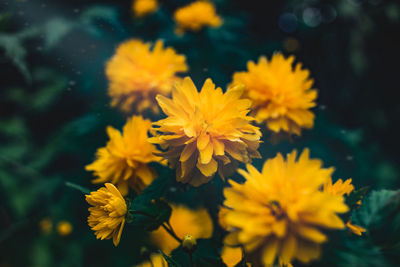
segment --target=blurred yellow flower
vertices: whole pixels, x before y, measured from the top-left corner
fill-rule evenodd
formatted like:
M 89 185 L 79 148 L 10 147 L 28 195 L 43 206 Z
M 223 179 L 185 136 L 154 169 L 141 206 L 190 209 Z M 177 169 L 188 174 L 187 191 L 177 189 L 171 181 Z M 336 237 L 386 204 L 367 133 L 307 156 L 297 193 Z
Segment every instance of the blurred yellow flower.
M 302 128 L 312 129 L 314 122 L 314 115 L 309 109 L 316 105 L 315 101 L 317 96 L 317 91 L 311 88 L 313 85 L 313 80 L 309 78 L 309 71 L 302 69 L 301 63 L 297 63 L 293 68 L 294 55 L 286 58 L 280 53 L 275 53 L 269 62 L 265 56 L 260 58 L 257 64 L 250 60 L 247 65 L 248 71 L 240 72 L 236 72 L 233 76 L 233 80 L 231 86 L 242 83 L 246 88 L 245 96 L 253 101 L 253 115 L 258 123 L 266 122 L 267 127 L 274 132 L 284 131 L 293 134 L 300 135 Z
M 177 25 L 176 33 L 181 34 L 186 30 L 193 31 L 197 31 L 201 30 L 205 26 L 215 27 L 219 27 L 222 23 L 222 19 L 216 14 L 216 10 L 214 4 L 208 1 L 199 0 L 201 1 L 196 1 L 186 6 L 180 8 L 176 10 L 174 15 L 174 19 Z
M 132 9 L 136 17 L 142 17 L 150 14 L 156 11 L 158 7 L 158 3 L 157 0 L 134 0 L 132 3 Z
M 344 224 L 337 214 L 349 211 L 343 197 L 329 194 L 321 190 L 322 186 L 328 181 L 334 168 L 324 169 L 320 160 L 309 158 L 309 150 L 305 149 L 297 160 L 297 151 L 289 153 L 286 160 L 279 154 L 274 158 L 265 162 L 261 173 L 251 165 L 247 165 L 247 173 L 244 169 L 239 171 L 246 179 L 245 183 L 241 184 L 230 180 L 232 187 L 224 189 L 225 200 L 224 205 L 229 208 L 225 215 L 225 219 L 230 231 L 224 241 L 226 245 L 243 245 L 246 252 L 252 255 L 253 260 L 255 256 L 258 262 L 265 266 L 270 266 L 278 260 L 280 264 L 287 265 L 296 259 L 304 263 L 308 262 L 319 257 L 320 253 L 320 244 L 326 241 L 326 236 L 321 230 L 325 228 L 336 229 L 344 229 Z
M 115 246 L 119 244 L 122 232 L 125 222 L 125 217 L 127 213 L 127 206 L 125 201 L 118 189 L 112 183 L 106 183 L 105 186 L 96 191 L 92 192 L 88 195 L 86 195 L 86 201 L 94 207 L 89 207 L 90 214 L 88 218 L 88 224 L 95 233 L 97 239 L 112 239 Z
M 237 265 L 242 259 L 243 257 L 243 253 L 241 248 L 239 247 L 231 247 L 225 246 L 222 248 L 221 257 L 223 261 L 226 265 L 228 267 L 233 267 Z
M 180 239 L 182 239 L 188 234 L 196 239 L 203 238 L 211 238 L 213 231 L 213 224 L 210 216 L 208 212 L 205 208 L 191 209 L 185 206 L 181 205 L 177 205 L 171 204 L 172 210 L 170 220 L 170 224 L 172 228 Z M 171 236 L 164 228 L 160 227 L 160 228 L 156 230 L 151 233 L 151 239 L 154 244 L 161 249 L 164 253 L 169 254 L 176 248 L 181 244 Z
M 344 183 L 342 179 L 337 180 L 333 185 L 332 183 L 332 179 L 330 179 L 325 183 L 324 187 L 324 191 L 332 195 L 344 196 L 345 194 L 348 195 L 354 190 L 354 186 L 351 184 L 352 180 L 353 179 L 347 179 Z M 350 231 L 357 235 L 361 236 L 363 232 L 366 232 L 366 229 L 360 226 L 352 224 L 351 220 L 349 220 L 346 224 L 346 225 Z M 361 201 L 358 201 L 357 204 L 361 205 Z
M 164 258 L 161 254 L 157 253 L 154 253 L 150 255 L 150 261 L 146 261 L 141 264 L 135 266 L 138 267 L 168 267 L 168 265 Z
M 235 170 L 238 161 L 246 163 L 250 162 L 252 157 L 261 157 L 257 151 L 261 134 L 258 127 L 251 125 L 252 117 L 246 115 L 249 111 L 251 103 L 249 99 L 240 99 L 243 92 L 243 86 L 237 86 L 230 89 L 224 94 L 220 87 L 216 88 L 210 78 L 205 81 L 200 93 L 198 92 L 190 77 L 185 77 L 182 83 L 177 83 L 173 89 L 172 100 L 161 95 L 157 95 L 157 101 L 164 112 L 168 117 L 152 124 L 157 127 L 155 131 L 155 137 L 150 138 L 150 142 L 156 143 L 167 149 L 162 156 L 169 160 L 170 165 L 177 169 L 176 175 L 177 181 L 197 186 L 205 183 L 212 179 L 218 170 L 221 177 L 228 175 L 230 171 Z
M 122 135 L 118 130 L 108 125 L 107 132 L 110 139 L 105 146 L 98 149 L 96 155 L 96 160 L 91 164 L 86 166 L 86 170 L 93 171 L 97 178 L 93 180 L 93 183 L 100 183 L 111 182 L 117 186 L 122 195 L 128 194 L 128 185 L 138 193 L 146 187 L 155 179 L 156 175 L 155 171 L 147 164 L 151 162 L 159 162 L 163 159 L 156 156 L 152 153 L 159 152 L 154 145 L 148 142 L 148 132 L 151 127 L 151 122 L 142 118 L 141 116 L 133 116 L 127 120 L 123 128 Z
M 188 69 L 185 56 L 177 54 L 172 47 L 163 48 L 163 42 L 159 40 L 155 43 L 154 47 L 151 51 L 151 44 L 142 42 L 141 40 L 132 39 L 123 43 L 117 48 L 116 53 L 108 62 L 106 68 L 106 74 L 109 81 L 109 88 L 108 93 L 112 100 L 110 104 L 114 107 L 117 106 L 123 111 L 128 113 L 139 112 L 149 109 L 156 113 L 160 112 L 154 99 L 157 94 L 161 94 L 166 95 L 170 93 L 172 85 L 177 81 L 182 79 L 175 75 L 178 72 L 186 72 Z
M 44 233 L 49 234 L 52 230 L 52 222 L 50 218 L 46 218 L 42 219 L 39 223 L 39 226 Z
M 57 231 L 59 235 L 63 236 L 67 236 L 72 233 L 73 228 L 70 222 L 66 221 L 60 221 L 57 225 Z

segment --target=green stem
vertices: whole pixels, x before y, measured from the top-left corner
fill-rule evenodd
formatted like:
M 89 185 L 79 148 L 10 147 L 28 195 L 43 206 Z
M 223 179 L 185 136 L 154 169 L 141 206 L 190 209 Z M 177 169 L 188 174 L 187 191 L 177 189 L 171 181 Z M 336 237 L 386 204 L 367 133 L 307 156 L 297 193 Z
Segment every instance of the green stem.
M 182 241 L 176 234 L 172 228 L 172 227 L 170 228 L 168 227 L 164 224 L 160 225 L 177 241 L 180 243 L 182 242 Z M 169 226 L 169 223 L 168 224 Z
M 192 254 L 194 253 L 190 252 L 187 254 L 189 254 L 190 260 L 190 266 L 193 267 L 194 267 L 193 258 Z

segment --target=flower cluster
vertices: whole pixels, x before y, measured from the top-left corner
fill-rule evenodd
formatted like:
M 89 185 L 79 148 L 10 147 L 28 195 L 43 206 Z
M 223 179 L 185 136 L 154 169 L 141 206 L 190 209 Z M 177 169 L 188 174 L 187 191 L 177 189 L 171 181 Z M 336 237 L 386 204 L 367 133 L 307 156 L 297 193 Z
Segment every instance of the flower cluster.
M 140 40 L 132 39 L 121 44 L 117 49 L 116 53 L 107 64 L 106 70 L 106 74 L 110 84 L 108 93 L 112 100 L 110 105 L 117 106 L 123 111 L 127 113 L 135 112 L 141 112 L 147 109 L 151 109 L 154 113 L 158 113 L 158 109 L 154 97 L 158 94 L 166 95 L 170 93 L 172 85 L 181 79 L 176 74 L 179 72 L 186 72 L 188 69 L 185 56 L 177 54 L 175 50 L 171 47 L 163 48 L 163 42 L 158 40 L 151 51 L 151 43 L 145 43 Z
M 251 104 L 249 100 L 240 98 L 243 92 L 243 86 L 238 86 L 231 88 L 224 94 L 221 88 L 216 88 L 210 78 L 206 80 L 200 92 L 198 92 L 191 79 L 187 76 L 181 83 L 177 83 L 173 90 L 171 99 L 158 95 L 157 100 L 161 108 L 168 117 L 155 123 L 157 134 L 150 141 L 168 149 L 163 153 L 159 154 L 168 159 L 171 166 L 177 169 L 176 176 L 177 181 L 197 186 L 205 183 L 212 179 L 217 171 L 223 177 L 236 166 L 238 162 L 249 163 L 252 157 L 261 157 L 257 150 L 261 134 L 258 128 L 251 124 L 253 118 L 247 115 Z
M 95 161 L 86 166 L 86 170 L 95 172 L 93 183 L 106 185 L 86 196 L 86 201 L 90 204 L 88 222 L 98 239 L 113 239 L 114 245 L 118 245 L 125 222 L 135 221 L 135 212 L 157 223 L 148 227 L 151 245 L 168 254 L 180 247 L 191 256 L 198 245 L 197 239 L 211 238 L 214 231 L 212 208 L 189 208 L 183 204 L 168 204 L 160 200 L 163 196 L 152 196 L 148 202 L 153 204 L 163 202 L 156 210 L 166 208 L 159 216 L 148 212 L 153 206 L 142 211 L 138 210 L 145 201 L 136 206 L 135 199 L 124 200 L 131 187 L 138 195 L 158 176 L 149 163 L 167 164 L 174 169 L 176 181 L 197 187 L 209 182 L 218 174 L 222 179 L 229 178 L 237 171 L 245 180 L 240 183 L 230 178 L 223 190 L 224 201 L 218 212 L 218 221 L 224 233 L 220 237 L 224 244 L 220 252 L 222 261 L 228 266 L 235 266 L 240 263 L 256 266 L 291 266 L 293 261 L 307 263 L 320 257 L 322 244 L 328 240 L 326 229 L 337 230 L 347 228 L 358 236 L 367 230 L 351 223 L 351 218 L 345 223 L 340 215 L 349 211 L 344 198 L 354 190 L 351 179 L 332 181 L 333 168 L 323 168 L 321 160 L 310 158 L 307 148 L 298 157 L 296 149 L 285 158 L 279 152 L 274 158 L 266 160 L 260 173 L 251 163 L 253 158 L 261 158 L 259 149 L 262 132 L 254 123 L 266 123 L 265 130 L 300 135 L 302 130 L 313 128 L 314 114 L 311 110 L 316 104 L 317 94 L 308 70 L 302 68 L 301 62 L 294 65 L 294 55 L 287 58 L 276 52 L 269 61 L 263 55 L 257 63 L 249 61 L 247 65 L 248 70 L 234 73 L 232 80 L 226 91 L 217 86 L 208 77 L 199 91 L 190 77 L 180 78 L 177 74 L 188 70 L 185 56 L 179 54 L 171 47 L 163 48 L 163 42 L 158 39 L 152 49 L 150 44 L 134 38 L 121 44 L 114 55 L 107 64 L 106 73 L 110 83 L 108 93 L 112 100 L 111 105 L 119 107 L 125 114 L 143 114 L 129 117 L 121 132 L 110 126 L 106 128 L 109 139 L 105 147 L 98 148 Z M 177 10 L 174 15 L 178 32 L 191 31 L 196 32 L 205 27 L 218 27 L 223 23 L 212 2 L 196 1 Z M 135 0 L 132 5 L 135 16 L 140 17 L 150 14 L 158 8 L 157 0 Z M 153 254 L 139 266 L 168 266 L 167 261 L 161 253 Z M 154 122 L 144 118 L 146 110 L 152 110 L 151 116 L 158 116 L 161 109 L 165 116 Z M 41 225 L 44 232 L 53 226 L 44 220 Z M 239 164 L 247 164 L 247 170 L 238 169 Z M 73 230 L 64 225 L 63 234 Z M 153 186 L 143 194 L 154 193 Z M 214 211 L 219 210 L 215 204 Z
M 91 164 L 86 166 L 86 170 L 93 171 L 96 178 L 92 183 L 101 183 L 110 182 L 116 185 L 123 195 L 127 195 L 129 186 L 138 193 L 152 182 L 156 178 L 156 174 L 154 170 L 147 165 L 151 162 L 161 162 L 162 158 L 156 156 L 153 154 L 159 152 L 154 145 L 148 142 L 148 132 L 151 126 L 151 122 L 142 118 L 141 116 L 134 116 L 129 118 L 124 127 L 122 133 L 111 126 L 107 127 L 107 132 L 110 139 L 105 147 L 99 148 L 96 153 L 97 159 Z
M 184 7 L 182 7 L 175 11 L 174 19 L 177 25 L 177 29 L 176 30 L 178 34 L 182 34 L 186 30 L 195 32 L 200 30 L 206 26 L 213 27 L 218 27 L 222 24 L 222 20 L 216 13 L 215 6 L 211 2 L 200 0 L 201 1 L 196 1 Z
M 266 57 L 260 57 L 257 64 L 250 60 L 247 65 L 248 71 L 234 73 L 231 86 L 239 84 L 244 84 L 246 89 L 245 96 L 252 100 L 253 115 L 258 123 L 265 122 L 267 127 L 274 132 L 287 132 L 293 134 L 300 135 L 302 128 L 309 129 L 313 127 L 314 119 L 314 115 L 309 109 L 315 106 L 315 100 L 317 96 L 317 91 L 311 88 L 313 84 L 313 80 L 309 78 L 309 70 L 303 70 L 300 62 L 293 68 L 294 55 L 286 58 L 280 53 L 275 53 L 269 62 Z

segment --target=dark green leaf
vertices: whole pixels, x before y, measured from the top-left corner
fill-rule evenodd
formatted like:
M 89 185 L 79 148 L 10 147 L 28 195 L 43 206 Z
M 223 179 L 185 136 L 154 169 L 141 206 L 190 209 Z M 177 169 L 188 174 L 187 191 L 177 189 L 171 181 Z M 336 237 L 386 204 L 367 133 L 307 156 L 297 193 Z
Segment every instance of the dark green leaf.
M 391 214 L 390 213 L 398 208 L 400 204 L 400 190 L 395 191 L 393 190 L 382 190 L 378 191 L 372 191 L 362 204 L 359 210 L 355 213 L 355 217 L 360 223 L 368 228 L 374 227 L 382 223 L 384 218 Z
M 154 199 L 146 203 L 135 203 L 135 200 L 133 201 L 131 206 L 132 224 L 143 228 L 148 231 L 152 231 L 157 229 L 161 225 L 165 222 L 168 221 L 171 214 L 171 208 L 166 201 L 159 199 Z
M 168 265 L 168 267 L 179 267 L 182 265 L 180 265 L 169 256 L 164 253 L 160 250 L 159 250 L 162 255 L 166 261 Z

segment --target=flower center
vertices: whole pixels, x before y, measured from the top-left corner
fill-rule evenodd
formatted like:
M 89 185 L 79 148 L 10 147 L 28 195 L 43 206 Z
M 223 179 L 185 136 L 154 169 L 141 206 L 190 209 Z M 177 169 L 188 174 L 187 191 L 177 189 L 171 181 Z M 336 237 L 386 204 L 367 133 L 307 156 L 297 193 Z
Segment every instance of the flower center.
M 286 215 L 285 211 L 282 209 L 278 201 L 272 200 L 274 201 L 270 201 L 268 205 L 266 206 L 268 206 L 270 210 L 272 215 L 278 219 L 282 219 L 287 216 Z

